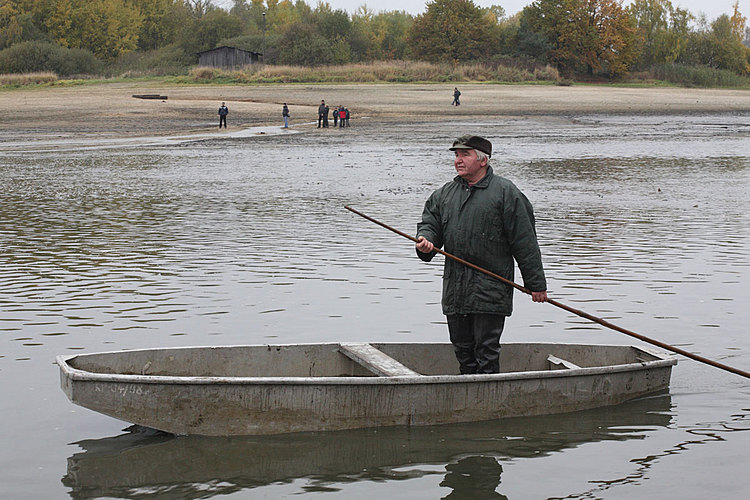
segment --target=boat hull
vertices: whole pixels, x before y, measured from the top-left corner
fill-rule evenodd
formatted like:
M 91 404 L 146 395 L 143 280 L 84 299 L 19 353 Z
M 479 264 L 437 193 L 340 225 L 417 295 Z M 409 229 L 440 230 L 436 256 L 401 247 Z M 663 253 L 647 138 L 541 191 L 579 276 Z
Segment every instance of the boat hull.
M 630 346 L 593 346 L 546 344 L 506 344 L 500 361 L 514 371 L 490 375 L 458 375 L 450 344 L 378 344 L 377 348 L 417 372 L 415 376 L 376 376 L 341 352 L 337 343 L 300 346 L 260 346 L 164 349 L 59 357 L 62 388 L 72 402 L 118 419 L 180 435 L 254 435 L 404 425 L 429 425 L 499 419 L 507 417 L 561 413 L 616 404 L 668 388 L 674 360 Z M 567 360 L 570 366 L 560 368 L 549 362 L 550 356 Z

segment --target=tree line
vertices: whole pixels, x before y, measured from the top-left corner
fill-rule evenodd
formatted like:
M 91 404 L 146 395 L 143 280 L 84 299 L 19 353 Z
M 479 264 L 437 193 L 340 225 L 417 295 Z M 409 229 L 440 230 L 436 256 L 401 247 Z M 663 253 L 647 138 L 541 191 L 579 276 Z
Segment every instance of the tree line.
M 0 72 L 56 71 L 62 74 L 95 73 L 108 68 L 138 67 L 146 71 L 179 71 L 197 63 L 197 53 L 224 44 L 263 54 L 263 63 L 310 66 L 398 60 L 426 61 L 435 63 L 550 64 L 567 76 L 615 77 L 665 64 L 682 64 L 728 70 L 741 75 L 750 74 L 750 32 L 736 2 L 731 12 L 709 21 L 671 4 L 670 0 L 635 0 L 625 8 L 620 0 L 534 0 L 518 14 L 509 17 L 500 5 L 481 9 L 471 0 L 434 0 L 427 2 L 424 14 L 413 16 L 403 11 L 376 12 L 363 5 L 350 14 L 323 1 L 312 7 L 303 0 L 235 0 L 230 8 L 220 8 L 210 0 L 0 0 Z

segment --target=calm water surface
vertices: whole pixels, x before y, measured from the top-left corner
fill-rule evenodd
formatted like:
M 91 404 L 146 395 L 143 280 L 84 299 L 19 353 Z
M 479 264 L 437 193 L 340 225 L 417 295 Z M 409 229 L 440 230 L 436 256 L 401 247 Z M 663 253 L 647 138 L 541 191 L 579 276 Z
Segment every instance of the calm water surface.
M 32 154 L 0 149 L 0 414 L 3 420 L 0 480 L 1 498 L 279 498 L 300 496 L 330 498 L 743 498 L 750 483 L 746 476 L 750 455 L 750 385 L 746 379 L 682 358 L 674 370 L 670 393 L 611 408 L 566 415 L 428 428 L 402 428 L 235 439 L 179 438 L 139 430 L 125 431 L 126 424 L 70 404 L 60 389 L 54 357 L 59 354 L 167 346 L 354 341 L 445 341 L 448 335 L 439 304 L 442 260 L 427 265 L 415 258 L 411 243 L 342 209 L 347 204 L 412 234 L 426 196 L 453 176 L 450 141 L 464 132 L 482 133 L 494 141 L 496 172 L 513 180 L 534 203 L 551 297 L 635 331 L 745 370 L 750 370 L 750 215 L 750 114 L 701 116 L 587 116 L 382 126 L 362 120 L 349 129 L 159 144 L 148 140 L 143 147 L 55 148 Z M 636 341 L 520 295 L 503 337 L 504 341 L 632 343 Z

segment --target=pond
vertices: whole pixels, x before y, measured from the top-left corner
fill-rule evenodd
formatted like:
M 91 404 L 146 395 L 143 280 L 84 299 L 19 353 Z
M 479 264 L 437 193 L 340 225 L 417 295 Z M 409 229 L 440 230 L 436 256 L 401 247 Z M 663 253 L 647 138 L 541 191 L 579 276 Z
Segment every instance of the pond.
M 740 497 L 746 489 L 747 450 L 750 445 L 750 386 L 746 379 L 685 358 L 674 369 L 669 393 L 614 407 L 575 414 L 423 428 L 400 428 L 248 438 L 177 438 L 140 429 L 71 404 L 60 389 L 55 355 L 151 347 L 356 341 L 448 341 L 447 328 L 440 309 L 442 257 L 426 265 L 415 257 L 412 243 L 343 209 L 346 204 L 412 235 L 427 196 L 454 175 L 450 142 L 462 133 L 478 133 L 493 140 L 495 172 L 514 181 L 533 202 L 551 297 L 631 330 L 746 371 L 750 369 L 750 311 L 750 114 L 712 115 L 587 115 L 415 123 L 352 121 L 352 128 L 209 136 L 78 147 L 59 144 L 29 154 L 0 146 L 0 406 L 3 419 L 0 477 L 6 498 L 210 498 L 286 497 L 365 498 L 525 498 Z M 518 293 L 502 340 L 644 345 L 638 341 Z

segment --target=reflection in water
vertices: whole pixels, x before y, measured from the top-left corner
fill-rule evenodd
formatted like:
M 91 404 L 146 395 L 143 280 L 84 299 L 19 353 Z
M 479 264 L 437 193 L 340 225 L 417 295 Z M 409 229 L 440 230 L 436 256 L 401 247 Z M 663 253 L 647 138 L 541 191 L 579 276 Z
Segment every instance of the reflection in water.
M 271 323 L 270 315 L 301 316 L 310 322 L 317 312 L 321 323 L 379 303 L 419 282 L 436 281 L 440 264 L 416 266 L 407 243 L 354 217 L 341 207 L 350 203 L 406 232 L 412 231 L 427 195 L 453 175 L 445 147 L 457 124 L 436 124 L 419 132 L 395 127 L 359 137 L 356 149 L 341 143 L 339 138 L 304 134 L 154 149 L 0 156 L 0 235 L 4 247 L 0 259 L 0 331 L 13 332 L 24 346 L 46 344 L 52 336 L 72 336 L 63 349 L 92 348 L 77 332 L 103 332 L 123 335 L 102 342 L 138 347 L 155 332 L 163 337 L 189 335 L 224 335 L 234 327 L 256 321 Z M 523 120 L 481 125 L 502 147 L 495 169 L 521 186 L 533 201 L 551 289 L 559 299 L 597 306 L 608 319 L 649 314 L 646 304 L 671 293 L 681 284 L 704 284 L 723 273 L 730 285 L 742 281 L 750 255 L 745 234 L 750 223 L 746 202 L 748 151 L 742 151 L 742 119 L 733 117 L 627 118 L 591 117 L 553 124 Z M 739 299 L 720 288 L 709 299 L 732 302 Z M 595 328 L 579 319 L 567 320 L 568 329 Z M 265 157 L 277 158 L 283 172 L 258 161 Z M 625 312 L 620 305 L 632 296 L 636 302 Z M 704 328 L 716 327 L 716 320 L 697 323 Z M 404 311 L 425 304 L 404 302 Z M 729 129 L 716 121 L 736 119 Z M 331 310 L 313 309 L 323 303 L 332 304 Z M 683 139 L 699 145 L 684 148 Z
M 444 498 L 453 500 L 488 499 L 508 499 L 505 495 L 495 492 L 498 487 L 503 469 L 495 457 L 487 456 L 472 456 L 460 459 L 454 463 L 449 463 L 446 467 L 447 472 L 444 479 L 439 485 L 451 488 L 452 492 Z
M 400 480 L 438 473 L 429 464 L 445 465 L 441 485 L 452 490 L 448 499 L 500 498 L 502 466 L 498 460 L 539 457 L 596 441 L 642 439 L 651 433 L 670 424 L 671 399 L 665 394 L 635 401 L 615 407 L 563 415 L 523 418 L 445 426 L 371 429 L 324 433 L 304 433 L 274 436 L 228 438 L 178 437 L 137 428 L 121 436 L 75 443 L 84 450 L 68 458 L 68 471 L 62 481 L 69 488 L 71 497 L 81 499 L 102 497 L 139 498 L 146 492 L 159 494 L 160 498 L 204 498 L 302 478 L 308 481 L 307 490 L 322 491 L 342 482 Z

